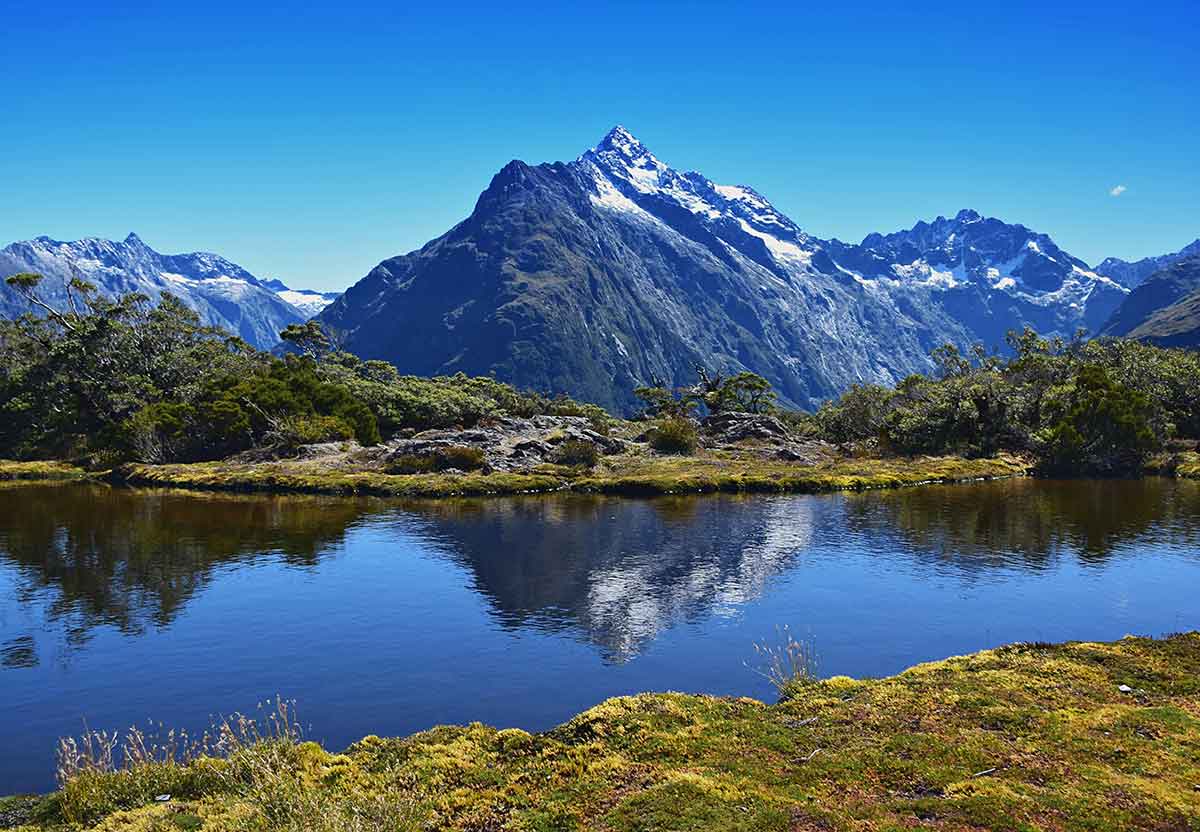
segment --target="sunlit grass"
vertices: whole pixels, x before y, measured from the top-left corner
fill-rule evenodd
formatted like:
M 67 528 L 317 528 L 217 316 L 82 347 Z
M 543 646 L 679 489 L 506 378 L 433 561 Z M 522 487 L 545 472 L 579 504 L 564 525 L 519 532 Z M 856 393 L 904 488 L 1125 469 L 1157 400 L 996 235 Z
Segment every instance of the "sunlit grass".
M 400 739 L 365 738 L 341 753 L 329 753 L 291 728 L 245 731 L 219 748 L 169 761 L 170 751 L 135 752 L 136 765 L 109 762 L 106 750 L 69 765 L 61 791 L 36 801 L 0 803 L 0 812 L 20 812 L 27 829 L 90 828 L 104 832 L 275 830 L 663 830 L 900 829 L 922 820 L 946 829 L 1189 830 L 1200 813 L 1195 749 L 1200 748 L 1200 632 L 1160 639 L 1128 638 L 1112 643 L 1021 644 L 918 666 L 886 680 L 814 679 L 810 651 L 782 630 L 782 646 L 764 649 L 765 671 L 782 682 L 779 703 L 668 693 L 620 697 L 603 702 L 544 735 L 479 726 L 442 727 Z

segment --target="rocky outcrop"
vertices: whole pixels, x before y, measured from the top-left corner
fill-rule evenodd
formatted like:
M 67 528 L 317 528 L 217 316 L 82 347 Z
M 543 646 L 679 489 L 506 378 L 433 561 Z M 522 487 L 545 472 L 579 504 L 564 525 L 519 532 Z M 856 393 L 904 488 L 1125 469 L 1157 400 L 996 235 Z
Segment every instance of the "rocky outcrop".
M 492 419 L 473 428 L 425 431 L 410 438 L 395 439 L 375 449 L 365 449 L 362 454 L 385 468 L 406 460 L 435 457 L 448 451 L 463 448 L 477 449 L 483 453 L 483 466 L 485 470 L 509 472 L 527 470 L 540 464 L 558 462 L 558 453 L 563 443 L 570 441 L 581 442 L 595 446 L 599 454 L 616 454 L 626 450 L 632 443 L 598 433 L 585 417 L 541 416 L 526 419 L 505 417 Z
M 739 412 L 725 412 L 704 417 L 700 422 L 702 440 L 705 447 L 712 449 L 725 449 L 746 452 L 757 452 L 760 456 L 794 462 L 804 465 L 816 465 L 830 460 L 836 453 L 834 446 L 826 442 L 795 437 L 779 419 L 771 415 Z

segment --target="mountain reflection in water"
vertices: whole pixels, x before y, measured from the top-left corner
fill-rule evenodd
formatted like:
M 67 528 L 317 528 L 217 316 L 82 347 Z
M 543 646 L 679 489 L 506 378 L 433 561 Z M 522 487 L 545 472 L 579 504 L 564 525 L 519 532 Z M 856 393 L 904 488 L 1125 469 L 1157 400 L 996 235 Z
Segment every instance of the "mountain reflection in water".
M 754 643 L 772 639 L 779 625 L 815 642 L 821 674 L 878 675 L 924 661 L 1017 640 L 1106 639 L 1200 628 L 1200 483 L 1148 480 L 1137 482 L 1013 481 L 856 494 L 680 497 L 639 500 L 584 495 L 403 503 L 363 498 L 206 494 L 79 485 L 19 485 L 0 488 L 0 688 L 5 694 L 0 744 L 32 751 L 0 758 L 0 781 L 14 791 L 51 786 L 54 740 L 88 725 L 112 730 L 151 718 L 191 730 L 207 726 L 210 715 L 245 708 L 278 693 L 297 698 L 316 737 L 337 748 L 368 733 L 403 734 L 443 722 L 482 721 L 540 731 L 611 695 L 668 689 L 769 698 L 771 687 L 749 669 Z
M 19 602 L 50 592 L 45 618 L 60 625 L 70 645 L 82 646 L 94 628 L 108 625 L 134 636 L 149 626 L 168 627 L 186 604 L 212 582 L 216 570 L 267 561 L 308 569 L 339 552 L 357 524 L 384 525 L 470 571 L 474 589 L 487 598 L 501 627 L 562 630 L 594 644 L 608 660 L 620 662 L 638 653 L 665 628 L 729 611 L 755 598 L 813 544 L 818 526 L 836 525 L 876 547 L 882 556 L 911 558 L 970 574 L 995 569 L 1040 569 L 1059 555 L 1099 564 L 1128 542 L 1144 538 L 1179 546 L 1200 545 L 1200 483 L 1166 481 L 1068 482 L 1023 479 L 988 484 L 984 487 L 940 486 L 819 498 L 766 498 L 759 496 L 670 497 L 648 500 L 580 496 L 397 503 L 363 498 L 209 494 L 83 486 L 47 486 L 10 489 L 0 503 L 0 557 L 16 565 L 15 598 Z M 7 667 L 37 662 L 28 635 L 0 643 L 0 661 Z

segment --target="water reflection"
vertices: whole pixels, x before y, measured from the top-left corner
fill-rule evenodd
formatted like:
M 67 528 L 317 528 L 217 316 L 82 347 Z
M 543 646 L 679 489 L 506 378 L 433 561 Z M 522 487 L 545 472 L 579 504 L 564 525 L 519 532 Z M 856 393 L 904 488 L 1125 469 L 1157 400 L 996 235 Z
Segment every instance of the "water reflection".
M 0 500 L 0 561 L 14 565 L 12 591 L 18 603 L 44 602 L 44 619 L 60 626 L 69 645 L 81 646 L 97 626 L 107 625 L 134 636 L 150 626 L 168 627 L 188 602 L 211 581 L 216 568 L 273 556 L 295 566 L 313 566 L 331 546 L 343 540 L 349 527 L 373 507 L 369 501 L 328 501 L 315 498 L 188 494 L 183 492 L 114 489 L 103 486 L 44 486 L 7 489 Z M 5 667 L 26 667 L 38 663 L 31 638 L 22 635 L 0 644 L 0 664 Z
M 706 498 L 671 498 L 641 501 L 596 497 L 502 501 L 484 500 L 412 504 L 405 509 L 429 521 L 429 533 L 448 543 L 441 550 L 472 573 L 476 589 L 489 599 L 502 626 L 515 629 L 530 626 L 578 633 L 598 647 L 608 661 L 623 661 L 641 651 L 661 631 L 683 621 L 692 621 L 727 610 L 754 598 L 812 542 L 818 509 L 833 507 L 820 501 L 721 496 Z
M 66 645 L 78 649 L 102 625 L 134 637 L 151 628 L 168 628 L 221 569 L 244 568 L 262 561 L 308 570 L 354 541 L 356 533 L 381 535 L 400 552 L 413 551 L 447 560 L 464 570 L 502 628 L 567 634 L 593 645 L 607 662 L 621 663 L 645 650 L 662 632 L 680 624 L 729 615 L 764 592 L 805 558 L 843 557 L 846 546 L 884 558 L 948 567 L 971 578 L 1003 570 L 1039 571 L 1062 555 L 1099 565 L 1135 540 L 1200 547 L 1200 483 L 1155 480 L 1109 483 L 1016 481 L 974 486 L 949 486 L 831 497 L 716 497 L 639 500 L 584 496 L 410 503 L 312 497 L 209 495 L 72 485 L 7 489 L 0 501 L 0 567 L 0 591 L 63 633 Z M 13 606 L 0 597 L 0 671 L 34 667 L 39 661 L 35 639 L 6 623 Z
M 1021 479 L 991 483 L 984 487 L 938 486 L 847 496 L 845 518 L 848 526 L 874 539 L 899 534 L 906 544 L 905 548 L 918 558 L 933 558 L 968 571 L 997 567 L 1038 569 L 1065 552 L 1085 563 L 1100 564 L 1133 541 L 1189 546 L 1200 543 L 1200 483 L 1151 478 L 1133 481 L 1048 481 Z

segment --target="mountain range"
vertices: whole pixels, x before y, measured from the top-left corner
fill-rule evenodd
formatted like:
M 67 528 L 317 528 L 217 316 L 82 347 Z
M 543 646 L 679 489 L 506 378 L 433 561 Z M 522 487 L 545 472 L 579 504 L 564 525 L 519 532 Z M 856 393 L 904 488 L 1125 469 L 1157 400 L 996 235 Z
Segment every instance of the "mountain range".
M 1002 349 L 1007 331 L 1030 326 L 1046 336 L 1087 332 L 1193 344 L 1200 280 L 1189 282 L 1200 259 L 1200 239 L 1175 253 L 1129 262 L 1110 257 L 1094 268 L 1059 248 L 1048 235 L 967 209 L 895 232 L 869 234 L 858 244 L 812 237 L 750 186 L 717 184 L 700 173 L 675 171 L 619 125 L 574 161 L 530 165 L 514 159 L 495 175 L 468 218 L 416 251 L 384 260 L 343 294 L 293 290 L 279 280 L 262 280 L 216 254 L 161 255 L 132 234 L 121 242 L 91 238 L 67 243 L 43 237 L 0 248 L 0 276 L 27 270 L 45 275 L 44 294 L 61 306 L 72 268 L 109 296 L 129 291 L 178 294 L 209 323 L 226 328 L 259 348 L 273 347 L 283 327 L 315 316 L 362 358 L 383 358 L 410 374 L 490 374 L 523 388 L 561 392 L 626 413 L 637 405 L 634 389 L 647 383 L 680 386 L 694 382 L 696 365 L 726 372 L 751 370 L 768 378 L 785 404 L 810 407 L 858 382 L 892 384 L 910 373 L 931 371 L 930 351 L 943 343 Z M 24 299 L 0 284 L 0 316 L 26 312 Z
M 1150 275 L 1134 289 L 1105 326 L 1102 335 L 1136 338 L 1163 346 L 1200 348 L 1200 246 L 1195 246 L 1197 253 L 1177 259 Z
M 1200 254 L 1200 239 L 1197 239 L 1179 251 L 1163 255 L 1145 258 L 1130 262 L 1111 257 L 1107 258 L 1096 266 L 1096 271 L 1108 276 L 1130 289 L 1136 288 L 1154 273 L 1169 267 L 1177 261 Z
M 340 333 L 347 348 L 366 358 L 386 358 L 412 374 L 491 373 L 518 386 L 560 391 L 627 412 L 635 403 L 633 388 L 653 381 L 676 386 L 692 382 L 696 363 L 727 372 L 750 369 L 767 377 L 786 403 L 809 407 L 857 382 L 893 383 L 911 373 L 931 370 L 929 351 L 941 344 L 1002 346 L 1006 331 L 1029 325 L 1047 335 L 1099 330 L 1131 289 L 1061 250 L 1047 235 L 966 210 L 890 234 L 870 234 L 858 245 L 810 236 L 750 186 L 717 184 L 699 173 L 677 171 L 658 159 L 628 131 L 619 126 L 574 161 L 531 165 L 513 160 L 496 174 L 468 218 L 415 252 L 385 260 L 320 313 L 319 319 Z
M 223 328 L 264 350 L 279 343 L 278 333 L 289 324 L 308 320 L 337 296 L 302 290 L 292 290 L 278 280 L 264 281 L 223 257 L 208 253 L 166 255 L 156 252 L 132 233 L 121 242 L 92 238 L 63 242 L 44 237 L 13 243 L 0 250 L 0 277 L 19 272 L 39 273 L 45 278 L 38 291 L 51 305 L 66 309 L 66 284 L 75 272 L 109 298 L 127 292 L 141 292 L 156 300 L 169 291 L 198 312 L 204 323 Z M 0 315 L 11 318 L 29 311 L 27 302 L 12 289 L 0 282 Z

